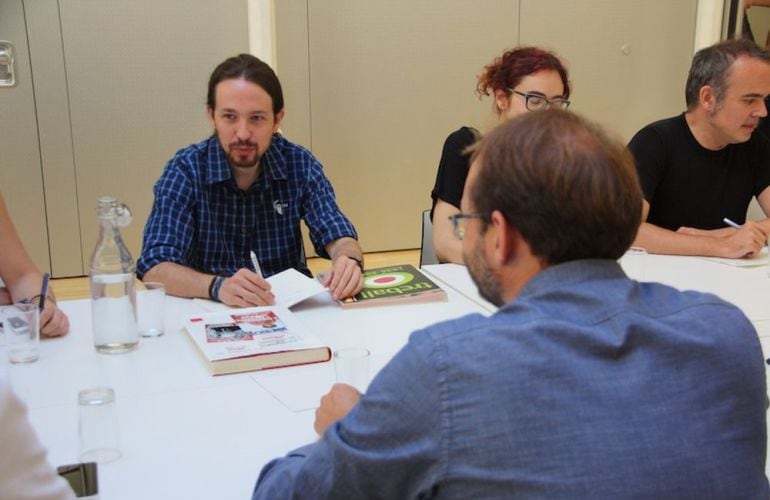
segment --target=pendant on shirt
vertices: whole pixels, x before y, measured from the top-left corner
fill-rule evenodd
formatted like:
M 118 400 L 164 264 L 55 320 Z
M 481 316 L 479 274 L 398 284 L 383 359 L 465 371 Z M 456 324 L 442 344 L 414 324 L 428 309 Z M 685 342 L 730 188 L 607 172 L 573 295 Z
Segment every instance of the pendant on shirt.
M 284 215 L 284 209 L 288 208 L 288 203 L 284 203 L 279 200 L 277 200 L 273 202 L 273 207 L 276 213 L 282 216 Z

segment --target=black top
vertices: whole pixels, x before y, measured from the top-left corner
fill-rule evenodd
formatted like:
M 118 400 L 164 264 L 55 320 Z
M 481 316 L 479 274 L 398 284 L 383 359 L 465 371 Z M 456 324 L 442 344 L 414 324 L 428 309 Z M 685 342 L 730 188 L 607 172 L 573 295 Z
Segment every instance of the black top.
M 463 126 L 449 135 L 444 144 L 434 187 L 431 193 L 433 201 L 432 208 L 434 208 L 438 199 L 450 204 L 459 209 L 465 183 L 470 165 L 470 156 L 462 153 L 476 141 L 480 133 L 475 129 Z M 433 210 L 431 210 L 431 221 L 433 218 Z
M 646 222 L 672 230 L 685 226 L 703 229 L 715 229 L 725 227 L 723 218 L 727 217 L 740 224 L 744 223 L 748 206 L 753 196 L 758 196 L 770 183 L 770 144 L 763 134 L 755 132 L 747 143 L 731 144 L 718 151 L 712 151 L 701 146 L 692 134 L 683 115 L 652 123 L 638 132 L 629 143 L 629 148 L 634 156 L 644 195 L 651 208 Z

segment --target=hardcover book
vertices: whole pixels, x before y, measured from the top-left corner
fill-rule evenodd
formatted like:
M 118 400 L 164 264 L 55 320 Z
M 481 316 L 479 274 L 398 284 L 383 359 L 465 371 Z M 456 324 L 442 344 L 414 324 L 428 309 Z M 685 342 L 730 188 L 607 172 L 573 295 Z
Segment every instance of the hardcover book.
M 367 306 L 430 302 L 447 300 L 446 292 L 412 265 L 398 265 L 367 270 L 363 273 L 364 287 L 356 296 L 340 301 L 341 307 L 346 308 L 367 307 Z
M 288 309 L 282 307 L 270 306 L 202 313 L 189 319 L 185 325 L 185 329 L 202 356 L 212 375 L 217 375 L 329 361 L 331 357 L 330 349 L 308 334 L 304 332 L 302 326 Z

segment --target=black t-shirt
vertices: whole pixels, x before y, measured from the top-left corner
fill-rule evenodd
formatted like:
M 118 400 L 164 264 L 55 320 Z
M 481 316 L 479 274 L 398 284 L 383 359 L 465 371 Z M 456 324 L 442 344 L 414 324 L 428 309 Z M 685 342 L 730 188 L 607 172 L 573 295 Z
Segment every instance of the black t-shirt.
M 703 229 L 714 229 L 726 227 L 722 219 L 726 217 L 740 224 L 744 222 L 749 203 L 753 196 L 758 196 L 770 183 L 770 144 L 764 135 L 755 132 L 748 142 L 737 144 L 731 144 L 718 151 L 709 150 L 701 146 L 692 134 L 683 115 L 652 123 L 639 131 L 632 139 L 628 146 L 636 160 L 636 166 L 645 198 L 650 205 L 647 222 L 672 230 L 685 226 Z
M 470 158 L 468 154 L 463 154 L 466 148 L 476 142 L 479 135 L 477 130 L 467 127 L 461 127 L 447 137 L 444 144 L 434 187 L 431 193 L 434 208 L 438 198 L 450 204 L 459 209 L 462 196 L 470 165 Z M 434 215 L 431 210 L 431 221 Z

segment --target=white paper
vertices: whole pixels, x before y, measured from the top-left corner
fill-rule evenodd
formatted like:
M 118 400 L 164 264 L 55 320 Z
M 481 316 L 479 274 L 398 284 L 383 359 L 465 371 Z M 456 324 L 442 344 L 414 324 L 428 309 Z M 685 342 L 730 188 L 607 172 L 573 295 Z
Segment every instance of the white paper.
M 307 276 L 292 268 L 285 270 L 266 279 L 271 284 L 272 292 L 276 299 L 276 304 L 289 308 L 311 297 L 327 290 L 320 282 Z
M 276 299 L 276 305 L 289 308 L 307 299 L 327 290 L 318 280 L 310 278 L 292 268 L 290 268 L 266 279 L 270 283 L 272 292 Z M 196 298 L 192 300 L 208 311 L 218 311 L 227 310 L 232 308 L 224 304 L 205 299 Z

